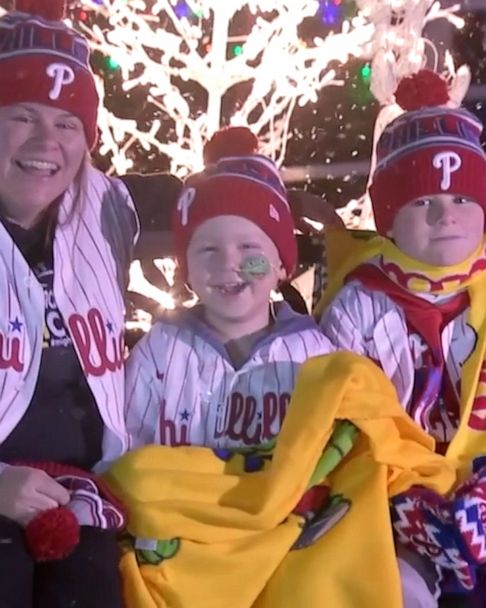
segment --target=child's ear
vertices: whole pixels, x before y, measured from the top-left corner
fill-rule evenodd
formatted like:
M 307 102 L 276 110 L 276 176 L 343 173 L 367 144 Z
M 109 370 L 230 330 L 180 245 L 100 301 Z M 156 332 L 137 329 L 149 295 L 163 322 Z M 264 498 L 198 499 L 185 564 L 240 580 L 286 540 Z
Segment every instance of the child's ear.
M 282 263 L 280 263 L 278 268 L 277 269 L 277 276 L 279 283 L 285 281 L 288 277 L 287 272 Z

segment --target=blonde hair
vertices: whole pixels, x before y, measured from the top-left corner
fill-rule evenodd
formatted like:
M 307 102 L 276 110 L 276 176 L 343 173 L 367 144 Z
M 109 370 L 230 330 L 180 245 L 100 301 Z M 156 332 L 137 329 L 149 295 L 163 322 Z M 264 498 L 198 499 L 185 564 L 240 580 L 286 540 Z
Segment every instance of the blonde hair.
M 88 170 L 92 163 L 90 154 L 87 149 L 73 182 L 74 187 L 73 198 L 73 204 L 69 214 L 63 223 L 68 224 L 72 222 L 76 217 L 82 214 L 83 210 L 88 181 Z M 65 192 L 60 197 L 50 204 L 46 210 L 47 221 L 47 228 L 44 241 L 45 247 L 49 246 L 54 234 L 56 226 L 58 223 L 58 214 L 60 205 Z

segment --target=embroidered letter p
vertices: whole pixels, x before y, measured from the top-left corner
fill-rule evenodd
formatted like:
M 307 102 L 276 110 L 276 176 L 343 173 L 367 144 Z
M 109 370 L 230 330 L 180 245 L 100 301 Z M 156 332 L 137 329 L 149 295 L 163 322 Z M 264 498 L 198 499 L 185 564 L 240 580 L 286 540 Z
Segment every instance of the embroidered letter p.
M 441 152 L 435 155 L 433 159 L 433 164 L 434 168 L 442 170 L 442 177 L 440 186 L 443 191 L 447 191 L 451 185 L 451 175 L 460 169 L 462 165 L 461 157 L 455 152 L 451 151 L 444 151 L 446 152 Z
M 195 188 L 188 188 L 182 195 L 179 199 L 177 205 L 177 209 L 181 215 L 181 222 L 182 226 L 187 226 L 189 219 L 189 209 L 193 202 L 196 195 L 196 191 Z
M 75 76 L 73 69 L 66 64 L 58 63 L 52 63 L 47 67 L 46 72 L 48 76 L 54 80 L 52 87 L 49 93 L 49 98 L 52 100 L 57 100 L 61 93 L 63 86 L 70 84 L 74 82 Z

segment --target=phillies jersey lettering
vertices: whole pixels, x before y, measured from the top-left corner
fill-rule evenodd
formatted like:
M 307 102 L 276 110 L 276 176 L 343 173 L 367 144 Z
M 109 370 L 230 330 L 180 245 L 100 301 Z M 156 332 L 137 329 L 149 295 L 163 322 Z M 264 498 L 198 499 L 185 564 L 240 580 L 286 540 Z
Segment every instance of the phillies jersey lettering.
M 98 376 L 103 376 L 106 371 L 113 372 L 122 368 L 124 360 L 124 337 L 122 331 L 116 331 L 112 322 L 104 319 L 99 309 L 91 308 L 85 317 L 76 313 L 69 317 L 68 323 L 73 339 L 77 346 L 79 355 L 84 369 L 87 375 Z
M 222 347 L 205 330 L 186 321 L 159 321 L 135 347 L 126 365 L 126 415 L 131 447 L 153 443 L 168 445 L 202 445 L 217 448 L 236 448 L 269 442 L 279 432 L 288 407 L 300 365 L 310 357 L 332 352 L 331 346 L 311 318 L 296 314 L 284 303 L 279 310 L 272 334 L 256 344 L 250 358 L 236 370 Z
M 106 372 L 121 369 L 123 362 L 124 345 L 122 332 L 116 333 L 113 324 L 110 320 L 104 321 L 101 312 L 93 307 L 85 317 L 79 314 L 72 314 L 68 320 L 68 324 L 73 340 L 72 340 L 59 310 L 54 296 L 53 285 L 53 269 L 42 263 L 34 267 L 34 273 L 43 287 L 45 299 L 45 324 L 43 338 L 43 348 L 62 347 L 66 348 L 72 345 L 74 339 L 84 371 L 89 375 L 100 376 Z
M 166 412 L 167 403 L 165 399 L 163 399 L 160 408 L 160 443 L 164 445 L 177 446 L 185 446 L 190 445 L 189 438 L 189 426 L 188 422 L 190 418 L 190 413 L 186 411 L 181 412 L 179 421 L 173 420 Z
M 232 441 L 240 442 L 245 445 L 257 445 L 273 439 L 280 429 L 290 400 L 290 395 L 287 391 L 279 395 L 273 392 L 267 392 L 262 395 L 244 395 L 239 392 L 234 392 L 227 399 L 225 404 L 218 404 L 216 423 L 213 433 L 215 439 L 227 438 Z
M 264 394 L 262 399 L 258 397 L 235 392 L 229 396 L 224 404 L 218 404 L 216 422 L 212 434 L 216 441 L 226 440 L 247 446 L 258 445 L 269 441 L 275 437 L 280 429 L 291 397 L 289 393 L 284 393 L 280 395 L 270 392 Z M 160 444 L 175 446 L 190 445 L 189 434 L 191 424 L 191 412 L 187 410 L 180 411 L 179 420 L 174 421 L 166 411 L 167 406 L 165 398 L 161 403 L 160 418 Z
M 20 354 L 21 340 L 20 336 L 23 324 L 22 324 L 17 317 L 15 320 L 9 322 L 10 330 L 9 334 L 5 335 L 0 331 L 0 370 L 11 369 L 17 372 L 22 372 L 25 367 Z M 15 334 L 18 330 L 19 334 L 15 336 Z

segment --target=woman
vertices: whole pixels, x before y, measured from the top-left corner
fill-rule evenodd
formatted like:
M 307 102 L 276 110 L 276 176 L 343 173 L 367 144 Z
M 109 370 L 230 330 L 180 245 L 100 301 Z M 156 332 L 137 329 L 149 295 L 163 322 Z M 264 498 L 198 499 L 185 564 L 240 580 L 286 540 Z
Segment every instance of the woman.
M 74 466 L 86 472 L 116 458 L 127 447 L 123 415 L 123 367 L 124 289 L 131 252 L 137 233 L 137 219 L 128 191 L 120 181 L 108 179 L 89 165 L 89 151 L 95 144 L 98 99 L 86 41 L 62 22 L 63 5 L 53 0 L 17 1 L 17 9 L 0 20 L 0 455 L 0 606 L 16 608 L 45 607 L 120 607 L 115 532 L 107 529 L 112 521 L 102 510 L 97 527 L 81 526 L 79 545 L 68 558 L 37 564 L 26 547 L 24 529 L 38 514 L 71 502 L 75 494 L 42 469 L 52 471 L 52 464 Z M 103 510 L 107 505 L 97 496 Z

